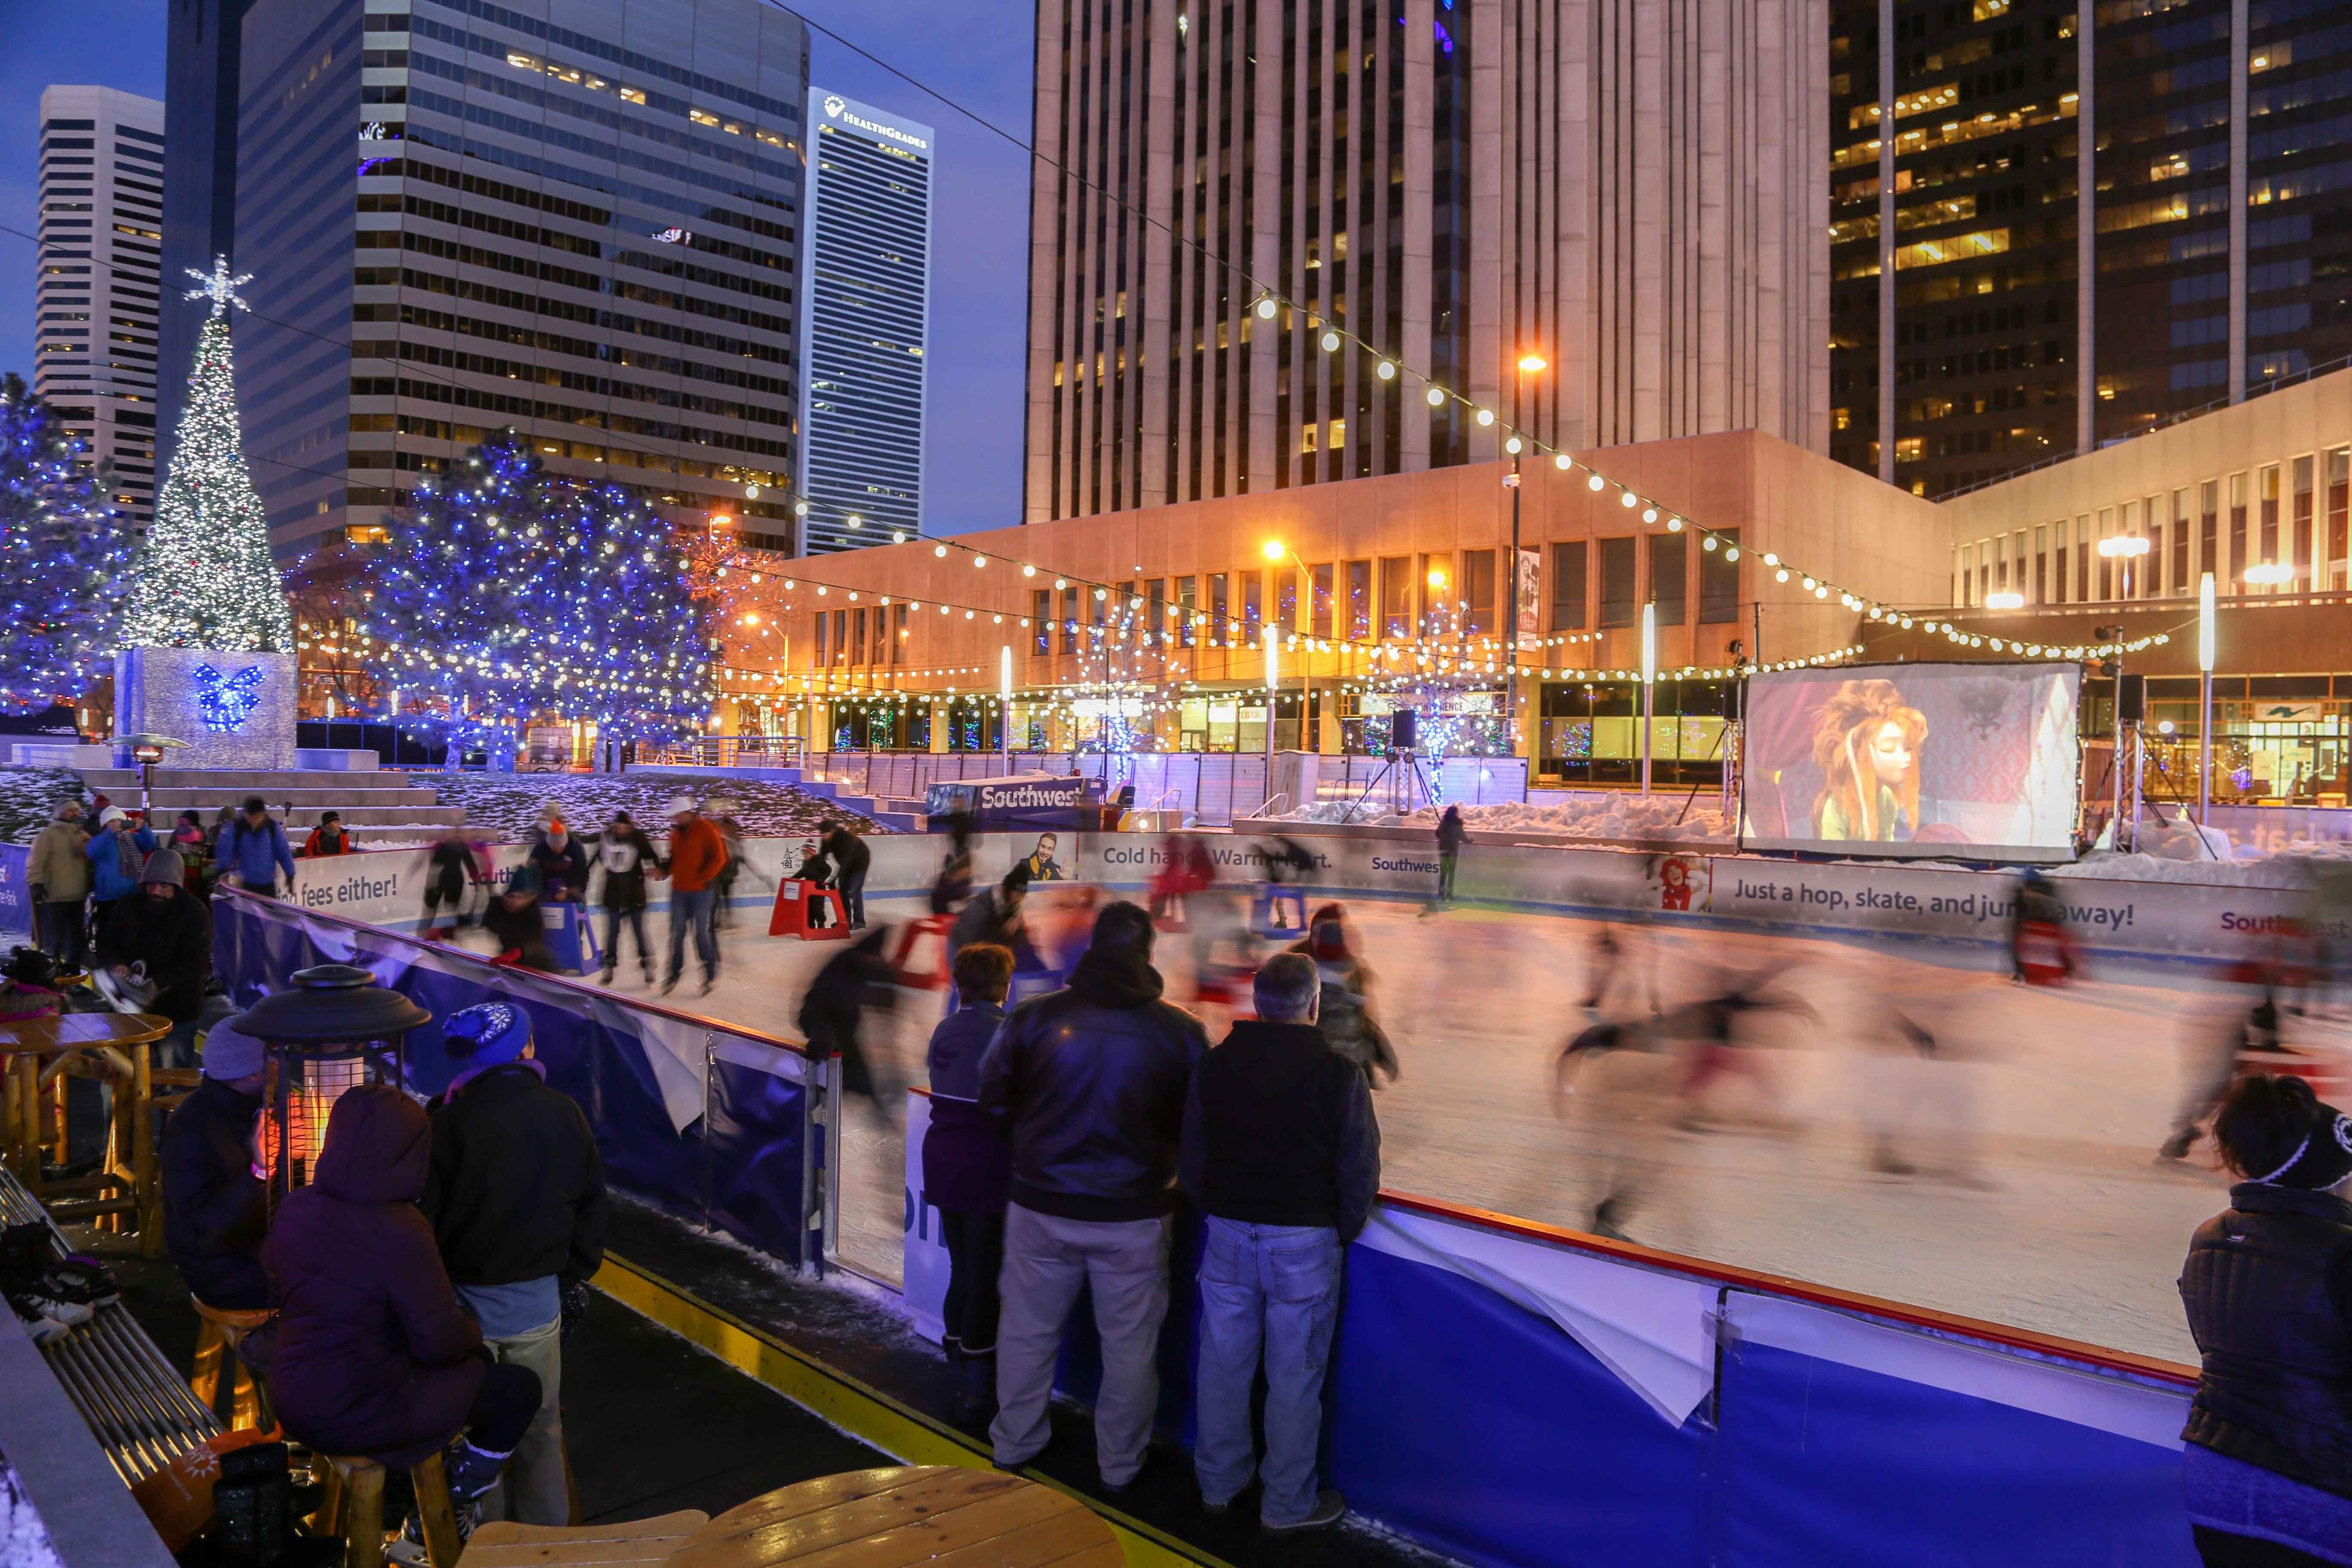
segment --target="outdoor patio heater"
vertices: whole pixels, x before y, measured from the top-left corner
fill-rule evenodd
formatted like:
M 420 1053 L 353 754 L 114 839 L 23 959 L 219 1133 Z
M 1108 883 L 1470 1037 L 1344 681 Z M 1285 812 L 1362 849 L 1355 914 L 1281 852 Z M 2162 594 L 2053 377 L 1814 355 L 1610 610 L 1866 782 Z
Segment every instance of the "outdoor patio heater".
M 268 1065 L 259 1152 L 267 1165 L 270 1207 L 311 1179 L 334 1104 L 348 1089 L 371 1082 L 404 1089 L 404 1038 L 408 1030 L 430 1021 L 431 1013 L 410 999 L 376 984 L 370 971 L 331 963 L 295 972 L 288 988 L 267 996 L 228 1023 L 229 1027 L 263 1042 Z

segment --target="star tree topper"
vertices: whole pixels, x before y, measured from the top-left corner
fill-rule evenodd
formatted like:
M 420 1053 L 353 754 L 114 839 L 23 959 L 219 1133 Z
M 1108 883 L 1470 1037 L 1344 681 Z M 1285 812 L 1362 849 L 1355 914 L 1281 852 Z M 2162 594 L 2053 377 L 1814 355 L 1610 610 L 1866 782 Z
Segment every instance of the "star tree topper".
M 226 256 L 216 257 L 215 268 L 209 273 L 194 268 L 185 269 L 187 276 L 197 280 L 199 287 L 186 291 L 186 300 L 209 299 L 212 302 L 211 315 L 215 318 L 226 314 L 231 306 L 240 310 L 249 310 L 249 306 L 235 290 L 254 279 L 252 274 L 231 276 Z

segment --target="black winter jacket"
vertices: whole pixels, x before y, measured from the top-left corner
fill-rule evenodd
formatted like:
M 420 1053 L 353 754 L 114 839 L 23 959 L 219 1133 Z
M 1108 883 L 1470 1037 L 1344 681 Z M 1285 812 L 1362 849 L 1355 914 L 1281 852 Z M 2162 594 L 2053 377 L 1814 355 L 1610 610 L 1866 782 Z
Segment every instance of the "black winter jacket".
M 535 1066 L 517 1061 L 486 1070 L 434 1104 L 430 1163 L 421 1206 L 433 1229 L 450 1279 L 456 1285 L 502 1285 L 554 1276 L 568 1284 L 585 1280 L 601 1268 L 608 1209 L 604 1173 L 594 1137 L 575 1102 L 544 1084 Z
M 982 1064 L 981 1105 L 1003 1115 L 1014 1152 L 1011 1201 L 1034 1212 L 1085 1221 L 1132 1221 L 1171 1212 L 1185 1101 L 1192 1072 L 1207 1045 L 1202 1026 L 1191 1014 L 1161 1001 L 1162 980 L 1144 957 L 1129 949 L 1092 949 L 1078 962 L 1067 988 L 1024 1003 L 1009 1015 Z
M 658 863 L 658 855 L 651 840 L 640 830 L 633 826 L 625 830 L 607 830 L 599 843 L 597 859 L 604 872 L 600 900 L 604 909 L 622 913 L 643 910 L 647 906 L 647 876 Z
M 1183 1129 L 1182 1183 L 1205 1215 L 1238 1222 L 1274 1226 L 1335 1227 L 1343 1242 L 1352 1241 L 1367 1223 L 1379 1184 L 1379 1133 L 1366 1077 L 1355 1065 L 1331 1049 L 1316 1025 L 1245 1020 L 1235 1023 L 1226 1040 L 1205 1054 L 1193 1076 Z
M 865 873 L 870 865 L 871 852 L 859 835 L 837 826 L 827 833 L 823 843 L 824 852 L 837 868 L 841 880 Z
M 567 834 L 563 847 L 559 850 L 543 837 L 530 849 L 526 863 L 535 878 L 543 898 L 550 901 L 580 901 L 585 896 L 590 868 L 586 852 L 577 836 Z
M 2202 1355 L 2202 1374 L 2182 1436 L 2210 1450 L 2352 1499 L 2352 1205 L 2330 1194 L 2243 1184 L 2231 1188 L 2231 1208 L 2206 1222 L 2196 1231 L 2179 1282 L 2190 1328 Z
M 217 1079 L 206 1079 L 171 1113 L 163 1140 L 162 1171 L 165 1247 L 194 1298 L 206 1305 L 226 1310 L 259 1310 L 271 1305 L 268 1279 L 258 1256 L 268 1226 L 265 1183 L 253 1175 L 252 1135 L 262 1102 L 260 1095 L 240 1093 Z
M 182 889 L 159 901 L 138 889 L 116 901 L 99 936 L 97 960 L 102 965 L 144 963 L 146 975 L 160 987 L 148 1010 L 178 1023 L 196 1019 L 201 1015 L 205 985 L 212 961 L 213 931 L 210 911 L 205 902 Z

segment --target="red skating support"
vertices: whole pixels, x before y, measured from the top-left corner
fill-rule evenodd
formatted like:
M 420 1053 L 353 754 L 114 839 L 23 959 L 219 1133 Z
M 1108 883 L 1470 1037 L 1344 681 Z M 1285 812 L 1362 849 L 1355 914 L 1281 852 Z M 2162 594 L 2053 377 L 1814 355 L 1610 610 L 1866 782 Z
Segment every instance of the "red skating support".
M 946 963 L 947 938 L 953 918 L 940 914 L 912 919 L 902 925 L 891 962 L 899 985 L 924 990 L 943 990 L 951 983 Z M 919 943 L 927 937 L 938 938 L 938 961 L 931 968 L 918 970 L 908 965 Z
M 786 936 L 804 941 L 845 940 L 851 934 L 844 906 L 837 890 L 811 882 L 787 879 L 780 882 L 768 933 L 772 936 Z M 831 905 L 831 924 L 813 930 L 807 921 L 811 901 L 821 899 Z

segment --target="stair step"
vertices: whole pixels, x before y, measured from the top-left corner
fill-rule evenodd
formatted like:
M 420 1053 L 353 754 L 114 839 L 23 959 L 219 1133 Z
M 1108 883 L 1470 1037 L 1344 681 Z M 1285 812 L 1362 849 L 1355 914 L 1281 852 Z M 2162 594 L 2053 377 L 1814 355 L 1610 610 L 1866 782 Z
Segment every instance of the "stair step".
M 299 839 L 316 826 L 326 809 L 336 809 L 346 826 L 417 826 L 422 831 L 436 835 L 442 826 L 464 824 L 465 813 L 463 806 L 436 805 L 352 806 L 335 805 L 296 807 L 289 815 L 273 802 L 269 815 L 280 821 L 290 837 Z M 179 808 L 165 809 L 158 805 L 153 816 L 159 829 L 173 821 Z M 199 818 L 207 830 L 214 825 L 214 811 L 199 811 Z
M 412 776 L 373 770 L 221 770 L 157 767 L 151 781 L 155 786 L 202 789 L 218 792 L 270 795 L 281 790 L 300 789 L 387 787 L 389 782 Z M 109 793 L 138 787 L 140 771 L 130 768 L 79 769 L 86 787 Z
M 245 799 L 258 795 L 274 813 L 289 805 L 296 807 L 350 807 L 383 806 L 407 809 L 437 805 L 437 793 L 425 788 L 388 788 L 200 789 L 179 787 L 158 787 L 149 792 L 149 800 L 156 811 L 193 808 L 215 810 L 223 805 L 238 806 Z M 124 789 L 117 804 L 127 804 L 140 797 L 135 784 Z

